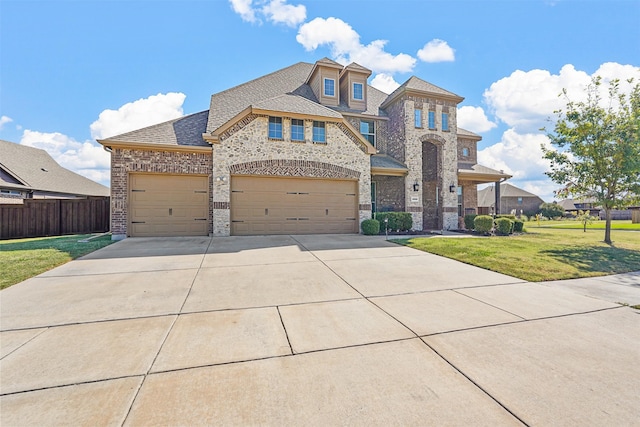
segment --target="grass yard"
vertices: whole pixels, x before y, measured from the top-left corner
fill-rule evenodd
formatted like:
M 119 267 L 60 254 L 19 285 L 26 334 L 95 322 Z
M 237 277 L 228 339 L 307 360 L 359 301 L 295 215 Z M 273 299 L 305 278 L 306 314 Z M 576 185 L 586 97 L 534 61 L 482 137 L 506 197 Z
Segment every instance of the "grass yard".
M 91 235 L 72 235 L 72 236 L 32 238 L 0 241 L 0 289 L 6 288 L 34 276 L 49 270 L 55 267 L 99 249 L 112 243 L 111 236 L 102 236 L 85 243 L 77 242 L 80 240 L 91 237 Z
M 438 238 L 423 238 L 395 239 L 396 242 L 418 249 L 533 282 L 606 275 L 640 270 L 640 232 L 628 231 L 612 231 L 613 246 L 603 243 L 604 231 L 600 230 L 576 230 L 556 228 L 538 228 L 529 225 L 525 234 L 502 237 Z
M 525 227 L 530 231 L 534 231 L 538 228 L 548 228 L 583 229 L 583 225 L 579 220 L 567 220 L 540 221 L 539 226 L 537 221 L 531 221 L 525 222 Z M 632 224 L 631 220 L 612 220 L 612 230 L 635 230 L 640 231 L 640 223 Z M 605 220 L 597 220 L 587 225 L 587 230 L 605 230 Z

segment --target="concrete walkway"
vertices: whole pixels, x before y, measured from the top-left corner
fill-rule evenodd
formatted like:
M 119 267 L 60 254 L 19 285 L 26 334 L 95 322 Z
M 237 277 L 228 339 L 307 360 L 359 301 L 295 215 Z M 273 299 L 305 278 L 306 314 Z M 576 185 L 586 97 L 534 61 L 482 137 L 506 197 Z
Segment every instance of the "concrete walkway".
M 0 292 L 0 425 L 5 426 L 42 425 L 486 425 L 637 425 L 640 415 L 637 380 L 640 374 L 640 312 L 618 303 L 640 304 L 640 272 L 603 278 L 533 284 L 370 237 L 350 236 L 272 236 L 268 237 L 127 239 Z

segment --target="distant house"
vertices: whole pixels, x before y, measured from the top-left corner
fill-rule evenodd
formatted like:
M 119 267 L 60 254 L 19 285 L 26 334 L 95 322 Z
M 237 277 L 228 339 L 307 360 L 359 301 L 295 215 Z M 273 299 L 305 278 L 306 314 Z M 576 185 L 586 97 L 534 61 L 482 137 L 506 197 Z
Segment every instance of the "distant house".
M 25 199 L 64 198 L 83 198 L 89 196 L 109 196 L 110 192 L 109 188 L 62 167 L 44 150 L 22 145 L 8 141 L 0 140 L 0 203 L 20 204 Z
M 507 183 L 500 184 L 500 213 L 507 214 L 515 210 L 516 214 L 534 215 L 539 210 L 539 206 L 545 202 L 538 196 Z M 490 186 L 478 191 L 478 203 L 479 213 L 484 214 L 491 214 L 495 212 L 495 186 Z
M 589 211 L 592 216 L 598 216 L 602 219 L 605 219 L 605 212 L 600 205 L 596 203 L 595 199 L 591 198 L 580 198 L 576 199 L 565 199 L 557 203 L 564 208 L 565 214 L 576 215 L 580 210 L 585 211 Z M 636 205 L 628 208 L 620 210 L 615 209 L 611 210 L 611 218 L 615 220 L 628 220 L 633 218 L 633 209 L 640 209 Z

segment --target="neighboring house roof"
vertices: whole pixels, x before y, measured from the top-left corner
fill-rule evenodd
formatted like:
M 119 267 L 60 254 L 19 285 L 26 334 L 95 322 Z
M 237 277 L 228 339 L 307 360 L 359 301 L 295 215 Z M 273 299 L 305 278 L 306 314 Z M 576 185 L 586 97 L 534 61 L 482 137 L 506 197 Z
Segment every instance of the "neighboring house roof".
M 499 171 L 477 164 L 470 164 L 462 163 L 459 164 L 458 173 L 459 178 L 466 179 L 478 182 L 496 182 L 505 179 L 511 178 L 512 176 L 501 171 Z
M 8 141 L 0 140 L 0 168 L 7 174 L 14 178 L 19 184 L 0 177 L 0 187 L 12 188 L 88 196 L 108 196 L 110 192 L 109 188 L 62 167 L 44 150 L 22 145 Z
M 512 197 L 535 198 L 542 200 L 536 195 L 527 191 L 507 183 L 502 183 L 500 186 L 500 194 L 501 198 L 506 197 Z M 483 207 L 487 207 L 494 206 L 495 202 L 495 186 L 490 186 L 478 191 L 478 206 Z
M 587 198 L 575 199 L 568 198 L 568 199 L 561 200 L 561 201 L 557 203 L 566 210 L 575 210 L 579 209 L 574 205 L 579 204 L 593 204 L 595 203 L 595 199 L 591 198 Z
M 157 144 L 183 146 L 202 146 L 207 147 L 210 145 L 202 139 L 202 135 L 206 130 L 208 110 L 192 114 L 151 126 L 107 138 L 98 142 L 109 141 L 114 141 L 153 144 Z

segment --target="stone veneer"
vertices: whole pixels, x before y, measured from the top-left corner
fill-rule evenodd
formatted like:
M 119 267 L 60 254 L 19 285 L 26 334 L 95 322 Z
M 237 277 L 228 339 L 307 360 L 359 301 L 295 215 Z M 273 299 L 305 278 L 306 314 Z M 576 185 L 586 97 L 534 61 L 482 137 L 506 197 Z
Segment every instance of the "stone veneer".
M 129 189 L 129 174 L 138 172 L 182 175 L 186 174 L 209 175 L 209 233 L 212 233 L 212 212 L 213 208 L 212 199 L 211 181 L 212 161 L 211 152 L 197 152 L 165 151 L 157 149 L 143 150 L 137 149 L 113 148 L 111 155 L 111 231 L 114 239 L 126 238 L 128 222 L 127 213 L 129 203 L 128 199 Z
M 340 123 L 326 122 L 326 143 L 312 143 L 312 120 L 305 120 L 305 141 L 291 141 L 290 118 L 283 118 L 283 139 L 268 139 L 268 116 L 254 116 L 233 132 L 226 133 L 219 143 L 213 145 L 213 175 L 212 200 L 213 236 L 228 236 L 230 232 L 230 184 L 233 174 L 245 175 L 315 177 L 353 179 L 357 179 L 359 190 L 359 212 L 360 222 L 371 217 L 370 183 L 371 183 L 369 155 L 364 152 L 360 143 L 354 141 L 354 136 L 345 133 L 346 127 Z
M 405 210 L 412 213 L 415 230 L 423 230 L 423 222 L 424 201 L 423 192 L 423 144 L 431 142 L 438 147 L 440 162 L 438 166 L 440 174 L 437 181 L 438 192 L 441 205 L 438 209 L 442 216 L 436 221 L 442 229 L 458 229 L 457 202 L 457 192 L 449 192 L 449 185 L 457 186 L 457 166 L 458 152 L 456 106 L 454 102 L 431 98 L 403 95 L 385 110 L 390 120 L 388 124 L 388 138 L 386 142 L 386 152 L 404 162 L 409 170 L 405 180 L 404 188 L 406 205 Z M 424 126 L 416 128 L 414 122 L 414 112 L 416 108 L 423 110 L 422 118 Z M 435 111 L 435 129 L 427 129 L 428 111 Z M 442 131 L 442 112 L 449 113 L 449 131 Z M 415 192 L 412 185 L 416 182 L 421 183 L 419 191 Z M 404 152 L 404 158 L 396 157 Z

